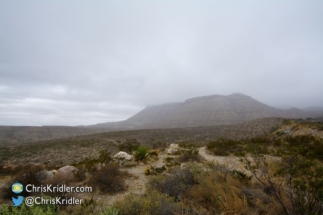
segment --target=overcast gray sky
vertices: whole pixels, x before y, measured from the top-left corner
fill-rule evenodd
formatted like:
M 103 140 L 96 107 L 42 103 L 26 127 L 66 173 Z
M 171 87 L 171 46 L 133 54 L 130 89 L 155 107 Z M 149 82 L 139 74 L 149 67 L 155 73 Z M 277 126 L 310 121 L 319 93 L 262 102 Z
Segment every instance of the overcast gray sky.
M 216 94 L 227 95 L 238 92 L 243 93 L 271 106 L 304 108 L 311 106 L 323 106 L 323 0 L 301 1 L 294 0 L 264 1 L 183 1 L 111 1 L 24 1 L 0 0 L 0 125 L 85 125 L 126 119 L 141 110 L 146 106 L 174 102 L 181 102 L 192 97 Z

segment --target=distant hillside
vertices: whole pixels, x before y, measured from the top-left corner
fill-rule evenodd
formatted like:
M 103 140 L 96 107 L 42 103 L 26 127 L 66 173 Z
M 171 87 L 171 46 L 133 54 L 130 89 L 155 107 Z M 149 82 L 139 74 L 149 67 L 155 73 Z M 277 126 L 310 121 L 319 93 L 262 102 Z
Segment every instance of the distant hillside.
M 323 115 L 323 107 L 309 107 L 302 110 L 305 110 L 303 111 L 310 112 L 315 112 Z
M 216 95 L 206 96 L 189 99 L 182 103 L 173 103 L 147 107 L 135 115 L 124 121 L 112 123 L 105 123 L 94 125 L 93 127 L 107 128 L 112 129 L 137 129 L 160 128 L 169 128 L 192 127 L 234 124 L 257 119 L 268 117 L 298 118 L 316 117 L 320 115 L 310 111 L 305 111 L 295 108 L 284 110 L 272 107 L 262 103 L 246 95 L 236 93 L 228 96 Z
M 61 126 L 44 126 L 40 127 L 32 126 L 0 126 L 0 145 L 11 144 L 19 144 L 38 141 L 47 140 L 77 136 L 97 133 L 101 133 L 106 131 L 106 129 L 100 128 L 75 127 Z
M 220 138 L 228 138 L 237 140 L 255 137 L 270 133 L 274 128 L 278 128 L 282 123 L 282 118 L 265 118 L 237 124 L 233 125 L 226 125 L 186 128 L 157 129 L 108 132 L 75 137 L 64 138 L 52 140 L 42 141 L 34 143 L 14 145 L 8 145 L 0 147 L 0 162 L 7 162 L 17 164 L 32 162 L 41 163 L 44 161 L 54 165 L 67 165 L 84 159 L 84 157 L 97 157 L 100 150 L 107 150 L 112 153 L 116 153 L 118 149 L 117 147 L 118 143 L 124 142 L 128 139 L 135 139 L 144 144 L 151 145 L 155 143 L 165 143 L 169 144 L 175 142 L 186 141 L 203 142 Z
M 275 108 L 262 103 L 248 96 L 241 94 L 233 94 L 228 96 L 216 95 L 193 98 L 189 99 L 182 103 L 174 103 L 152 106 L 147 107 L 138 113 L 126 120 L 118 122 L 96 124 L 91 126 L 74 127 L 62 126 L 44 126 L 40 127 L 26 126 L 0 126 L 0 144 L 16 144 L 55 139 L 76 136 L 113 131 L 151 129 L 180 128 L 225 125 L 230 125 L 268 117 L 293 118 L 323 117 L 323 112 L 316 112 L 313 108 L 306 111 L 294 108 L 284 110 Z

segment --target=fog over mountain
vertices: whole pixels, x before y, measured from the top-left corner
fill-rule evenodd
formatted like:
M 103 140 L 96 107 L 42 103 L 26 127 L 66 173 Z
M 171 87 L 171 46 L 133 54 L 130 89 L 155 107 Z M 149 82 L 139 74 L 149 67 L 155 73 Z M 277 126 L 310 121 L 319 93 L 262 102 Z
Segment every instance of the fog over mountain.
M 302 109 L 309 107 L 323 107 L 322 91 L 323 67 L 323 12 L 323 1 L 280 1 L 276 0 L 224 1 L 205 0 L 201 1 L 94 1 L 37 1 L 0 1 L 0 125 L 22 126 L 61 125 L 65 126 L 88 125 L 126 120 L 148 106 L 184 101 L 189 98 L 218 94 L 227 95 L 238 92 L 248 95 L 260 102 L 275 107 L 294 107 Z M 239 121 L 244 118 L 238 117 L 227 122 Z M 223 111 L 224 116 L 233 111 L 229 110 Z M 216 120 L 226 122 L 226 119 L 214 118 Z
M 251 122 L 254 120 L 258 120 L 262 121 L 262 127 L 268 121 L 267 127 L 273 125 L 269 122 L 275 121 L 278 125 L 282 118 L 296 118 L 323 117 L 323 112 L 315 110 L 302 110 L 294 108 L 286 110 L 279 109 L 269 106 L 258 101 L 249 96 L 238 93 L 226 96 L 220 95 L 214 95 L 192 98 L 182 102 L 151 106 L 145 108 L 136 114 L 126 120 L 115 122 L 100 123 L 95 125 L 71 127 L 57 126 L 44 126 L 40 127 L 24 126 L 0 126 L 0 144 L 22 143 L 26 143 L 43 140 L 72 137 L 105 132 L 150 129 L 190 128 L 193 133 L 208 126 L 207 130 L 218 130 L 217 126 L 234 125 Z M 157 134 L 162 131 L 156 130 Z
M 296 118 L 303 118 L 323 116 L 322 112 L 317 112 L 313 110 L 304 111 L 296 108 L 285 110 L 275 108 L 262 103 L 246 95 L 237 93 L 226 96 L 220 95 L 214 95 L 199 97 L 188 99 L 182 103 L 171 103 L 147 107 L 138 113 L 124 121 L 113 123 L 108 123 L 98 124 L 90 127 L 117 129 L 139 129 L 162 128 L 198 127 L 201 126 L 228 125 L 244 122 L 267 117 Z

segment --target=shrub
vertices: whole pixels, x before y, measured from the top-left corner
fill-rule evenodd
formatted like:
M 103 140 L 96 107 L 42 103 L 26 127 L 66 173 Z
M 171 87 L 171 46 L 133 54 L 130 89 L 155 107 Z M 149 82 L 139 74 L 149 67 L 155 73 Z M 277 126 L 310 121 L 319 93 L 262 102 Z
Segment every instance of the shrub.
M 146 146 L 142 145 L 138 147 L 137 147 L 135 151 L 134 150 L 133 154 L 136 160 L 138 160 L 142 161 L 148 156 L 149 148 Z
M 278 131 L 277 130 L 276 135 L 281 136 L 285 135 L 285 132 L 283 131 Z
M 99 152 L 99 156 L 97 160 L 99 163 L 110 163 L 108 162 L 112 161 L 112 159 L 110 155 L 110 152 L 107 150 L 102 150 Z
M 29 207 L 24 204 L 23 203 L 21 207 L 16 207 L 4 205 L 3 204 L 0 210 L 0 215 L 36 215 L 34 214 L 41 215 L 54 215 L 58 214 L 59 210 L 57 206 L 48 204 L 34 205 L 33 207 Z
M 239 180 L 242 184 L 249 185 L 253 176 L 251 176 L 253 175 L 249 176 L 245 173 L 238 170 L 233 170 L 232 172 L 231 170 L 231 175 L 235 178 Z
M 153 156 L 158 157 L 158 152 L 155 150 L 151 151 L 147 154 L 150 156 Z
M 89 158 L 87 157 L 83 160 L 79 162 L 74 164 L 76 166 L 80 168 L 85 168 L 85 170 L 91 173 L 96 171 L 96 165 L 100 163 L 103 164 L 108 163 L 113 160 L 112 159 L 108 150 L 101 150 L 99 153 L 99 154 L 98 158 Z
M 152 144 L 151 147 L 153 149 L 164 149 L 168 147 L 168 144 L 163 142 L 156 142 Z
M 125 189 L 124 178 L 124 173 L 119 170 L 119 168 L 118 164 L 112 163 L 108 163 L 99 170 L 96 172 L 94 174 L 90 181 L 90 184 L 94 187 L 99 188 L 100 192 L 105 193 L 112 193 L 120 191 Z
M 187 168 L 182 169 L 178 168 L 176 168 L 170 171 L 170 175 L 162 176 L 163 177 L 157 176 L 151 179 L 148 186 L 172 197 L 174 197 L 175 201 L 177 201 L 182 197 L 180 197 L 189 187 L 193 186 L 196 182 L 192 172 Z
M 177 161 L 182 162 L 186 162 L 190 161 L 190 162 L 194 161 L 198 162 L 202 161 L 202 157 L 198 154 L 199 150 L 195 148 L 191 148 L 189 149 L 183 150 L 181 155 L 177 158 Z
M 132 154 L 134 150 L 135 151 L 140 145 L 140 143 L 135 139 L 127 139 L 126 141 L 118 146 L 119 150 L 122 151 L 129 153 L 127 154 Z
M 165 165 L 161 167 L 159 167 L 151 166 L 145 170 L 145 174 L 148 175 L 157 175 L 165 171 L 166 169 Z
M 289 119 L 283 119 L 282 124 L 284 125 L 288 125 L 292 123 L 293 122 Z
M 120 214 L 125 215 L 136 215 L 140 214 L 147 215 L 169 215 L 178 214 L 177 212 L 180 208 L 179 204 L 174 203 L 172 199 L 168 196 L 164 194 L 160 193 L 155 190 L 151 190 L 144 195 L 140 195 L 130 194 L 126 196 L 124 200 L 115 204 L 114 207 L 118 210 Z
M 166 167 L 170 168 L 171 167 L 180 166 L 181 164 L 181 163 L 175 160 L 173 159 L 175 158 L 170 157 L 166 157 L 165 159 L 164 157 L 164 161 L 166 164 L 165 163 Z
M 233 140 L 220 138 L 221 139 L 219 139 L 215 141 L 211 141 L 207 144 L 207 148 L 211 151 L 216 155 L 223 156 L 227 156 L 231 153 L 235 153 L 243 151 L 244 149 L 242 142 L 237 141 Z
M 115 208 L 111 207 L 108 207 L 104 209 L 103 212 L 102 212 L 98 215 L 118 215 L 119 214 L 119 210 Z
M 187 204 L 190 204 L 197 208 L 201 211 L 204 211 L 208 214 L 246 214 L 246 210 L 248 206 L 246 201 L 243 196 L 241 196 L 241 186 L 237 179 L 233 178 L 229 173 L 228 169 L 223 165 L 216 164 L 212 162 L 203 165 L 196 165 L 191 168 L 196 179 L 196 183 L 191 186 L 187 190 L 183 195 L 184 197 L 183 202 L 187 202 Z
M 24 187 L 28 184 L 32 184 L 36 186 L 42 185 L 40 179 L 37 175 L 37 173 L 45 169 L 43 165 L 27 164 L 23 166 L 21 166 L 17 169 L 19 169 L 18 174 L 14 176 L 11 180 L 6 182 L 4 186 L 0 189 L 2 198 L 9 199 L 13 196 L 13 194 L 11 190 L 11 185 L 15 182 L 20 182 Z M 24 188 L 24 190 L 20 195 L 24 196 L 28 196 L 32 194 L 28 193 Z
M 266 156 L 252 155 L 251 160 L 245 159 L 246 169 L 250 171 L 253 175 L 260 183 L 263 188 L 265 193 L 274 198 L 281 207 L 285 214 L 320 214 L 323 210 L 323 168 L 321 163 L 316 160 L 304 158 L 298 154 L 293 154 L 291 151 L 291 154 L 283 157 L 283 158 L 278 164 L 278 169 L 275 170 L 266 160 Z
M 179 147 L 187 149 L 196 148 L 198 147 L 194 144 L 189 142 L 181 142 L 177 145 L 179 145 Z
M 231 154 L 229 152 L 224 149 L 220 148 L 214 148 L 210 150 L 212 151 L 214 155 L 221 156 L 228 156 Z

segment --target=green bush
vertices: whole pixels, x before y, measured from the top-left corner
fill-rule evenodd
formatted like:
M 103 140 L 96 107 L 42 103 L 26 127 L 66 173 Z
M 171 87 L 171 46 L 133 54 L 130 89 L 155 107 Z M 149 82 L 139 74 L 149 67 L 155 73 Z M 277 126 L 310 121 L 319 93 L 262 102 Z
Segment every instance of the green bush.
M 31 207 L 29 207 L 24 204 L 23 203 L 21 207 L 17 207 L 4 205 L 0 208 L 0 215 L 55 215 L 59 213 L 59 208 L 57 205 L 47 204 L 35 205 Z M 43 198 L 47 198 L 44 194 L 43 197 Z
M 141 146 L 137 147 L 133 153 L 134 156 L 136 160 L 138 160 L 142 161 L 147 157 L 149 153 L 149 149 L 148 147 L 144 145 L 139 145 Z
M 119 210 L 115 208 L 111 207 L 108 207 L 104 209 L 103 212 L 102 212 L 98 215 L 118 215 L 119 214 Z

